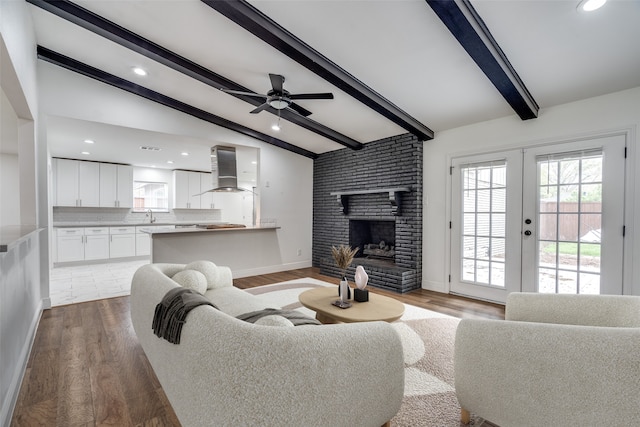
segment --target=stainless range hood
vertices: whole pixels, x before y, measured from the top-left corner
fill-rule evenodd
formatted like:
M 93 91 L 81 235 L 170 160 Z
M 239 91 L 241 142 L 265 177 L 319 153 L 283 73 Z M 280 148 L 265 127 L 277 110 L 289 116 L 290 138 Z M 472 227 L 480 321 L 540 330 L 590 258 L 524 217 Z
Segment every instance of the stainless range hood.
M 237 186 L 237 172 L 236 151 L 235 147 L 221 146 L 213 146 L 211 152 L 212 189 L 199 193 L 202 194 L 209 192 L 230 192 L 251 191 L 241 188 Z

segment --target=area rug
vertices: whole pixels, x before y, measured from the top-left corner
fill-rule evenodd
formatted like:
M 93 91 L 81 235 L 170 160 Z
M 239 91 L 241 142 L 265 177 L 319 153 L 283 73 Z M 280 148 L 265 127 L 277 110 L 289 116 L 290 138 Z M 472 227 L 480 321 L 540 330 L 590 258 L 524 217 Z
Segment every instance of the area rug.
M 402 339 L 405 363 L 405 386 L 404 397 L 400 411 L 391 421 L 391 427 L 455 427 L 464 426 L 460 421 L 460 408 L 455 395 L 453 369 L 453 349 L 455 334 L 459 319 L 410 305 L 405 304 L 405 312 L 402 318 L 392 324 Z M 314 312 L 302 306 L 298 300 L 298 295 L 305 290 L 319 287 L 335 285 L 312 278 L 304 278 L 245 290 L 271 304 L 284 308 L 299 310 L 311 316 L 315 316 Z M 488 427 L 493 425 L 477 417 L 472 417 L 472 425 L 476 427 Z

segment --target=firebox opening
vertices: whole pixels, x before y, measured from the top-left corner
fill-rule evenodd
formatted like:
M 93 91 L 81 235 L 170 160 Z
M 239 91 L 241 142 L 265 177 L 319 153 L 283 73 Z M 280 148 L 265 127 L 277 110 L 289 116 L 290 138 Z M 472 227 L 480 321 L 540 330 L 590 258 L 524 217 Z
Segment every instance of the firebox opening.
M 349 220 L 349 243 L 352 248 L 358 247 L 359 250 L 355 258 L 362 258 L 385 261 L 392 264 L 395 264 L 395 221 L 375 220 Z

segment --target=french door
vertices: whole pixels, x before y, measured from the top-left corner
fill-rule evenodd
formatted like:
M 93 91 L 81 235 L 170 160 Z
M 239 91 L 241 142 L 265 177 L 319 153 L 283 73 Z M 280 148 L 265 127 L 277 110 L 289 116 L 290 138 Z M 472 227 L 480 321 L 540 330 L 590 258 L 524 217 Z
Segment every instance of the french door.
M 561 293 L 622 294 L 622 278 L 624 206 L 625 136 L 613 136 L 504 152 L 456 158 L 451 163 L 451 292 L 503 303 L 509 292 L 519 291 Z

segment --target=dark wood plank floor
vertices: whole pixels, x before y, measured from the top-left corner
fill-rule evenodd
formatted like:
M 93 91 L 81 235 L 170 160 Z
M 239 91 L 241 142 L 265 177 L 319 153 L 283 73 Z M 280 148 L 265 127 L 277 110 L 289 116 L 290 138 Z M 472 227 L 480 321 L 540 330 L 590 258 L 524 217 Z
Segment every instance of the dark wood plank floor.
M 180 425 L 134 333 L 129 317 L 129 297 L 119 297 L 52 308 L 44 312 L 40 321 L 12 421 L 11 426 L 176 426 Z M 369 290 L 395 298 L 403 302 L 461 318 L 504 318 L 504 306 L 422 290 L 400 295 L 372 288 Z M 247 288 L 307 277 L 336 283 L 337 279 L 321 275 L 315 267 L 233 280 L 238 288 Z

